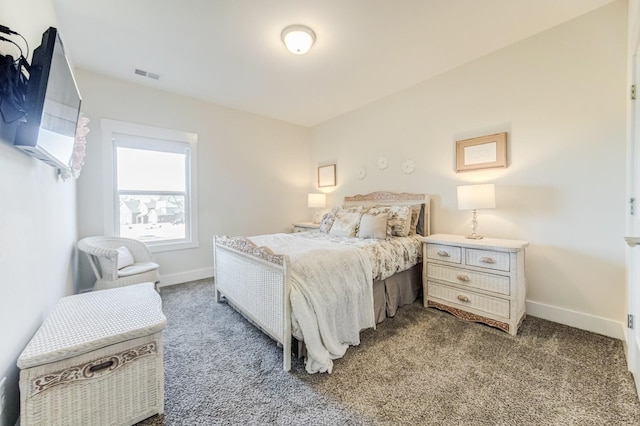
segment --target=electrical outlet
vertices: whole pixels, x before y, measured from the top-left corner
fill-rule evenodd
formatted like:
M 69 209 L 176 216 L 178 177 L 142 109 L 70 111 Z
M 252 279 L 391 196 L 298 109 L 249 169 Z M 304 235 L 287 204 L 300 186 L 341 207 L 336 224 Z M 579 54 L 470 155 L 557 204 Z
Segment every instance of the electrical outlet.
M 4 410 L 6 402 L 6 392 L 5 388 L 6 384 L 6 377 L 3 377 L 0 381 L 0 423 L 2 423 L 2 414 Z

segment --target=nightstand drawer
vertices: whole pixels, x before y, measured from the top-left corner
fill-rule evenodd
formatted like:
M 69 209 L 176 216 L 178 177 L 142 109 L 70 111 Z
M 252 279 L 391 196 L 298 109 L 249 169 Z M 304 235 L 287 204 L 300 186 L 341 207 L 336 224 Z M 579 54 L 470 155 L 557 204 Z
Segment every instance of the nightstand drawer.
M 457 264 L 460 264 L 462 259 L 461 252 L 462 252 L 460 247 L 455 247 L 443 245 L 433 244 L 427 244 L 427 257 L 430 259 L 434 259 Z
M 509 253 L 484 250 L 471 249 L 467 249 L 465 263 L 467 265 L 502 271 L 510 271 L 510 258 Z
M 319 230 L 320 224 L 313 223 L 311 222 L 302 222 L 298 223 L 294 223 L 293 226 L 293 230 L 292 228 L 293 233 L 306 232 L 318 232 Z
M 484 290 L 508 296 L 510 295 L 510 277 L 504 276 L 485 274 L 468 270 L 458 269 L 445 266 L 427 263 L 427 277 L 433 279 L 444 281 L 456 284 Z
M 467 308 L 470 308 L 508 319 L 510 316 L 510 300 L 500 299 L 488 296 L 480 295 L 471 291 L 466 291 L 428 281 L 428 298 L 435 298 Z

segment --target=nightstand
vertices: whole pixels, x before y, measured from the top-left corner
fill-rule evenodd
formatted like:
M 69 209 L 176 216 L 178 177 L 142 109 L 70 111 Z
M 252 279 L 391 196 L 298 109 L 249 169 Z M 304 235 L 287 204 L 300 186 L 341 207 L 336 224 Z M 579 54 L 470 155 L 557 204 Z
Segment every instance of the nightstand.
M 320 224 L 319 223 L 307 222 L 301 222 L 297 223 L 293 223 L 293 233 L 311 231 L 318 231 L 320 226 Z
M 459 318 L 470 321 L 481 322 L 515 335 L 526 314 L 525 299 L 526 295 L 525 260 L 525 249 L 529 243 L 525 241 L 486 238 L 478 240 L 467 239 L 463 236 L 443 234 L 436 234 L 423 238 L 423 290 L 425 307 L 434 307 L 449 312 Z

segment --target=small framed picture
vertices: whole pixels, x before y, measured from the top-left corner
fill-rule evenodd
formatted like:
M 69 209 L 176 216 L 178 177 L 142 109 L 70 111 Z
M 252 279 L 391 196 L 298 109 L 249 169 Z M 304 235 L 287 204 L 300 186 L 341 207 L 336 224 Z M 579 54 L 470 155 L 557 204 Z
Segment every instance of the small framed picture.
M 336 186 L 336 164 L 327 165 L 318 167 L 318 187 L 325 187 Z
M 493 168 L 503 168 L 507 167 L 507 158 L 506 154 L 507 138 L 507 133 L 505 132 L 491 135 L 462 140 L 456 142 L 456 172 L 486 169 Z

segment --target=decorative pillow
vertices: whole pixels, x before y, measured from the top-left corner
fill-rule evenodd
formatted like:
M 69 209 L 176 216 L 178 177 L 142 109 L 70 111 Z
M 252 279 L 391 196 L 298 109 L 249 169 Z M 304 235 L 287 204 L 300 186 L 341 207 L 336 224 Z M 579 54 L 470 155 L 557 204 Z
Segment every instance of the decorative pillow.
M 397 236 L 404 237 L 408 236 L 410 228 L 411 222 L 411 206 L 392 206 L 389 215 L 389 221 L 392 222 L 392 235 Z
M 367 214 L 376 216 L 377 215 L 383 215 L 388 218 L 387 219 L 387 226 L 386 237 L 389 238 L 392 236 L 392 225 L 390 221 L 389 220 L 389 215 L 390 207 L 388 206 L 377 206 L 379 207 L 374 207 L 370 208 L 367 212 Z
M 343 208 L 339 207 L 335 207 L 329 212 L 324 215 L 321 220 L 319 230 L 320 232 L 329 233 L 330 230 L 335 219 L 335 216 L 338 211 L 347 212 L 353 212 L 360 213 L 365 209 L 361 206 L 357 206 L 355 207 Z
M 387 237 L 398 236 L 407 237 L 411 223 L 411 216 L 410 212 L 411 210 L 410 206 L 378 206 L 369 209 L 368 214 L 375 214 L 388 213 L 387 230 Z
M 365 214 L 361 217 L 357 236 L 360 238 L 387 239 L 387 227 L 388 215 L 382 214 L 373 215 L 371 214 Z
M 126 246 L 122 246 L 118 248 L 117 268 L 120 269 L 135 264 L 133 256 Z
M 339 211 L 353 213 L 360 213 L 362 214 L 365 210 L 363 206 L 353 206 L 355 207 L 342 208 L 342 207 L 337 210 Z
M 408 235 L 413 235 L 417 234 L 417 228 L 421 207 L 419 206 L 412 206 L 411 209 L 411 218 L 409 231 Z
M 361 217 L 361 213 L 338 211 L 335 216 L 335 219 L 329 233 L 331 235 L 343 237 L 355 237 L 357 231 L 357 227 Z
M 325 233 L 329 233 L 334 221 L 336 212 L 339 210 L 339 207 L 335 207 L 329 212 L 324 214 L 320 222 L 319 231 Z
M 420 212 L 416 228 L 416 233 L 420 235 L 426 236 L 427 228 L 426 230 L 425 219 L 425 213 L 428 214 L 428 212 L 425 212 L 426 204 L 421 204 L 420 207 Z

